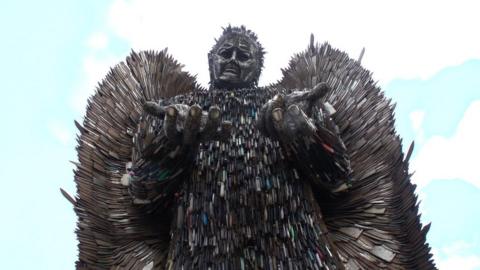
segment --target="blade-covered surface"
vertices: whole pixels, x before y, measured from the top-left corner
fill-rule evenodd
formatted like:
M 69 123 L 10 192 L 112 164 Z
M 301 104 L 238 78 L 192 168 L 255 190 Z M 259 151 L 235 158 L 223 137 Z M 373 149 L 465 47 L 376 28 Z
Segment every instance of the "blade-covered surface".
M 305 52 L 295 55 L 287 69 L 283 70 L 284 78 L 275 86 L 287 89 L 311 88 L 321 82 L 327 82 L 332 89 L 325 98 L 336 110 L 333 119 L 338 126 L 351 160 L 352 174 L 352 186 L 346 194 L 333 198 L 317 190 L 316 196 L 333 240 L 347 269 L 435 269 L 429 247 L 426 243 L 426 236 L 429 226 L 422 227 L 419 220 L 417 199 L 408 172 L 408 156 L 405 160 L 401 146 L 401 140 L 394 130 L 394 107 L 372 79 L 370 72 L 366 70 L 356 61 L 349 58 L 347 54 L 332 48 L 329 44 L 315 45 L 311 44 Z
M 114 67 L 100 84 L 95 94 L 89 100 L 86 115 L 82 126 L 78 125 L 80 132 L 78 140 L 78 161 L 75 173 L 75 181 L 77 185 L 77 193 L 74 203 L 76 213 L 78 217 L 78 227 L 76 231 L 79 242 L 79 259 L 76 269 L 138 269 L 154 267 L 152 260 L 158 265 L 164 265 L 168 244 L 168 231 L 170 223 L 168 212 L 155 218 L 149 214 L 147 207 L 134 206 L 126 186 L 122 185 L 121 178 L 126 172 L 126 165 L 132 158 L 132 139 L 143 111 L 142 106 L 145 101 L 154 100 L 188 92 L 198 87 L 194 78 L 181 70 L 182 66 L 164 51 L 133 53 L 123 62 Z

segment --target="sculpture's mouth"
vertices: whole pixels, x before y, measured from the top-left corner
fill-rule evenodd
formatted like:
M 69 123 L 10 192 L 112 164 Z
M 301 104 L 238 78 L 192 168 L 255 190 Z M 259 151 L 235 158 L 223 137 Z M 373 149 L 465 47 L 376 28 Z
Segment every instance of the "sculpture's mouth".
M 233 63 L 230 63 L 226 65 L 224 70 L 223 75 L 231 77 L 237 77 L 240 73 L 240 67 L 237 65 Z

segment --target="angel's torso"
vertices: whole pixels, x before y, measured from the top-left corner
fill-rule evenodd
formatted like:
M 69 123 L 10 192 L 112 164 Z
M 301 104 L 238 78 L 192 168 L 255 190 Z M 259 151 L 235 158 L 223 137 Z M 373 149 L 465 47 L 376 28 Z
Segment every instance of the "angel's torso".
M 280 150 L 278 142 L 264 137 L 255 127 L 255 119 L 262 105 L 271 98 L 271 93 L 263 89 L 255 89 L 230 92 L 214 91 L 194 93 L 192 103 L 198 103 L 206 111 L 210 105 L 219 105 L 222 111 L 223 120 L 230 120 L 233 124 L 232 138 L 225 142 L 214 142 L 201 144 L 192 173 L 183 186 L 171 231 L 172 235 L 169 259 L 175 269 L 326 269 L 325 264 L 330 269 L 335 269 L 332 257 L 332 248 L 327 239 L 318 206 L 313 202 L 306 179 L 301 179 L 298 172 L 287 161 Z

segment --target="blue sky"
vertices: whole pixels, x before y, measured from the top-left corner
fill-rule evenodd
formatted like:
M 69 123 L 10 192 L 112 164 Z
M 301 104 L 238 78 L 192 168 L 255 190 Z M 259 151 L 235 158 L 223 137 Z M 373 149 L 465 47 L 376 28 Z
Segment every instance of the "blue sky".
M 445 68 L 428 79 L 392 80 L 385 88 L 386 94 L 397 102 L 396 112 L 397 128 L 404 141 L 404 148 L 408 147 L 409 142 L 415 140 L 415 149 L 410 165 L 411 171 L 415 171 L 414 180 L 420 187 L 418 191 L 422 203 L 420 207 L 424 223 L 433 222 L 428 236 L 428 240 L 437 256 L 444 261 L 444 269 L 458 269 L 458 263 L 467 261 L 473 265 L 471 269 L 480 269 L 478 258 L 480 254 L 480 197 L 479 172 L 476 163 L 479 148 L 475 140 L 480 134 L 477 124 L 480 117 L 480 60 L 469 60 L 460 65 Z M 415 125 L 414 121 L 421 122 Z
M 253 3 L 246 1 L 234 11 L 223 2 L 211 1 L 208 9 L 196 2 L 164 2 L 144 0 L 84 1 L 11 1 L 3 3 L 0 12 L 0 26 L 3 39 L 0 45 L 3 64 L 0 68 L 2 103 L 0 143 L 1 212 L 0 249 L 3 259 L 1 269 L 73 269 L 77 251 L 74 231 L 76 219 L 71 206 L 59 193 L 60 186 L 74 195 L 75 189 L 70 161 L 75 159 L 75 134 L 74 119 L 81 120 L 86 100 L 110 66 L 125 58 L 131 49 L 161 49 L 166 48 L 205 84 L 208 80 L 206 54 L 222 26 L 229 24 L 245 24 L 256 32 L 267 51 L 266 66 L 261 82 L 265 84 L 280 79 L 280 68 L 286 66 L 290 56 L 306 47 L 310 33 L 314 33 L 318 42 L 326 41 L 356 57 L 365 46 L 364 65 L 372 71 L 387 95 L 397 102 L 397 126 L 406 147 L 414 139 L 416 146 L 411 165 L 420 198 L 423 222 L 433 222 L 428 238 L 441 269 L 457 269 L 455 265 L 461 262 L 464 269 L 480 269 L 480 172 L 476 171 L 480 144 L 475 140 L 480 134 L 475 122 L 480 116 L 480 39 L 474 34 L 479 23 L 475 10 L 480 10 L 471 2 L 442 2 L 426 1 L 419 3 L 404 1 L 387 5 L 380 1 L 325 3 L 299 1 L 294 7 L 280 1 L 273 13 L 268 3 L 254 4 L 259 10 L 251 10 Z

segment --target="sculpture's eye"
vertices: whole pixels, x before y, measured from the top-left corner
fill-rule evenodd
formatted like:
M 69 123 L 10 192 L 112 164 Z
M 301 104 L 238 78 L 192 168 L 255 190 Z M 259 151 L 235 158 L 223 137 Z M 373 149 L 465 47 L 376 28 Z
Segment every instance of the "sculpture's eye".
M 238 51 L 237 54 L 237 59 L 242 62 L 249 60 L 250 57 L 249 54 L 241 51 Z
M 219 53 L 221 57 L 222 56 L 224 58 L 231 58 L 233 51 L 229 49 L 230 50 L 223 50 Z

